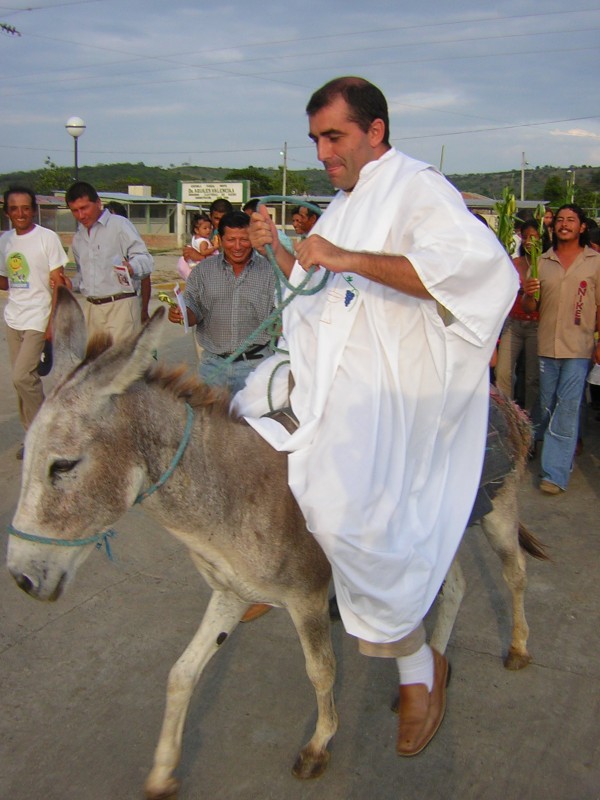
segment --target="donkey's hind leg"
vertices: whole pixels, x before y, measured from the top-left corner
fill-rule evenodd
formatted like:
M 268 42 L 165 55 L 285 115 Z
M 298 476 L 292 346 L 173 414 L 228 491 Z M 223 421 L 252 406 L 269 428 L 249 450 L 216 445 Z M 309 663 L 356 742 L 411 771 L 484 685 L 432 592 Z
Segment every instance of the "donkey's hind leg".
M 211 597 L 199 629 L 184 652 L 171 669 L 167 685 L 167 700 L 161 733 L 155 752 L 153 767 L 145 783 L 145 793 L 148 800 L 176 800 L 179 783 L 172 775 L 180 757 L 183 728 L 191 696 L 205 666 L 236 627 L 248 604 L 231 593 L 214 591 Z
M 300 597 L 297 602 L 288 602 L 287 607 L 298 633 L 305 657 L 306 669 L 309 678 L 316 692 L 318 717 L 315 730 L 311 739 L 301 750 L 292 769 L 293 774 L 298 778 L 305 779 L 319 777 L 326 768 L 329 760 L 327 745 L 337 729 L 337 716 L 334 705 L 333 688 L 335 677 L 335 661 L 330 636 L 330 626 L 327 589 L 311 597 Z
M 492 511 L 482 519 L 481 525 L 493 549 L 502 561 L 504 579 L 511 592 L 512 598 L 512 631 L 511 644 L 504 663 L 507 669 L 518 670 L 527 666 L 532 661 L 527 649 L 529 630 L 524 611 L 524 595 L 527 584 L 527 578 L 525 556 L 519 544 L 519 530 L 517 488 L 517 475 L 512 473 L 506 480 L 504 485 L 494 498 Z
M 458 559 L 458 555 L 456 555 L 449 569 L 441 589 L 435 625 L 431 638 L 430 643 L 440 654 L 444 654 L 458 613 L 465 591 L 466 584 L 463 572 Z

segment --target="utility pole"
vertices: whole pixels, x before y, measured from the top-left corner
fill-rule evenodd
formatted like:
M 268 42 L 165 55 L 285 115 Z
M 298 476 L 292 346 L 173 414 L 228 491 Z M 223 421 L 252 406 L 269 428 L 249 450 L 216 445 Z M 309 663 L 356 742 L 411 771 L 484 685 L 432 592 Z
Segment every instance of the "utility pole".
M 520 200 L 523 201 L 525 200 L 525 169 L 528 164 L 525 158 L 525 152 L 522 152 L 521 169 L 521 177 L 520 196 Z

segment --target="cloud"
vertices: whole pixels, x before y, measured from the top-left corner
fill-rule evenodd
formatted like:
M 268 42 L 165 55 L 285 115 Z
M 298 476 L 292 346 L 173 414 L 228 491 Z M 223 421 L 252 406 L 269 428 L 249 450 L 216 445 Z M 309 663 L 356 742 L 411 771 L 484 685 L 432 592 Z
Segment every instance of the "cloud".
M 459 91 L 451 90 L 444 91 L 420 92 L 411 92 L 398 95 L 389 100 L 390 113 L 419 113 L 423 111 L 446 110 L 459 108 L 464 104 L 464 99 Z
M 566 131 L 554 130 L 549 133 L 553 136 L 588 138 L 595 140 L 600 140 L 600 134 L 594 132 L 581 129 L 570 129 Z

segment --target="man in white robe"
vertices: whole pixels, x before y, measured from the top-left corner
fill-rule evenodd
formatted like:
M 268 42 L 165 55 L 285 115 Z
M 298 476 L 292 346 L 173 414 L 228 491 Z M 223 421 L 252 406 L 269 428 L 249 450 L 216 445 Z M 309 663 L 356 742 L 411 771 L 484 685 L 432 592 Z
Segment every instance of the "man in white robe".
M 387 105 L 381 90 L 360 78 L 339 78 L 318 90 L 307 105 L 311 138 L 334 186 L 340 190 L 309 236 L 296 246 L 296 261 L 279 246 L 274 227 L 266 215 L 253 215 L 250 240 L 261 252 L 270 243 L 280 267 L 296 286 L 314 265 L 330 271 L 326 286 L 315 294 L 296 297 L 286 309 L 283 325 L 295 386 L 289 399 L 300 426 L 292 435 L 271 419 L 260 419 L 267 409 L 267 385 L 278 355 L 259 367 L 232 405 L 274 446 L 289 453 L 289 484 L 307 520 L 307 524 L 331 562 L 339 608 L 346 630 L 358 638 L 361 653 L 397 659 L 400 678 L 398 754 L 409 756 L 420 752 L 436 733 L 444 714 L 448 667 L 446 659 L 426 644 L 422 621 L 436 595 L 458 547 L 476 496 L 484 454 L 489 390 L 488 365 L 503 321 L 519 288 L 512 265 L 493 234 L 469 214 L 459 193 L 432 167 L 409 158 L 390 147 Z M 286 406 L 284 370 L 278 370 L 274 379 L 276 402 Z M 313 286 L 322 279 L 323 269 L 310 278 Z

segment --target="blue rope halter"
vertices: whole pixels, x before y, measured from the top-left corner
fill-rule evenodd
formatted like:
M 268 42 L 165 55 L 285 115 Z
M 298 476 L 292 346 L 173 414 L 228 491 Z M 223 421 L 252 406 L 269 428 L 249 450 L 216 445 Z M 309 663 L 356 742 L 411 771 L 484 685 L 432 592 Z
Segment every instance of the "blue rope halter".
M 15 528 L 10 523 L 7 527 L 8 534 L 24 540 L 39 543 L 68 547 L 84 546 L 95 543 L 98 550 L 104 546 L 109 559 L 113 561 L 110 539 L 117 535 L 115 529 L 109 529 L 92 536 L 80 539 L 68 540 L 57 538 L 40 536 L 26 533 Z M 187 416 L 185 429 L 180 443 L 170 465 L 156 483 L 136 496 L 134 504 L 140 503 L 164 485 L 166 481 L 170 478 L 181 459 L 190 439 L 194 417 L 193 408 L 187 403 L 185 403 Z

